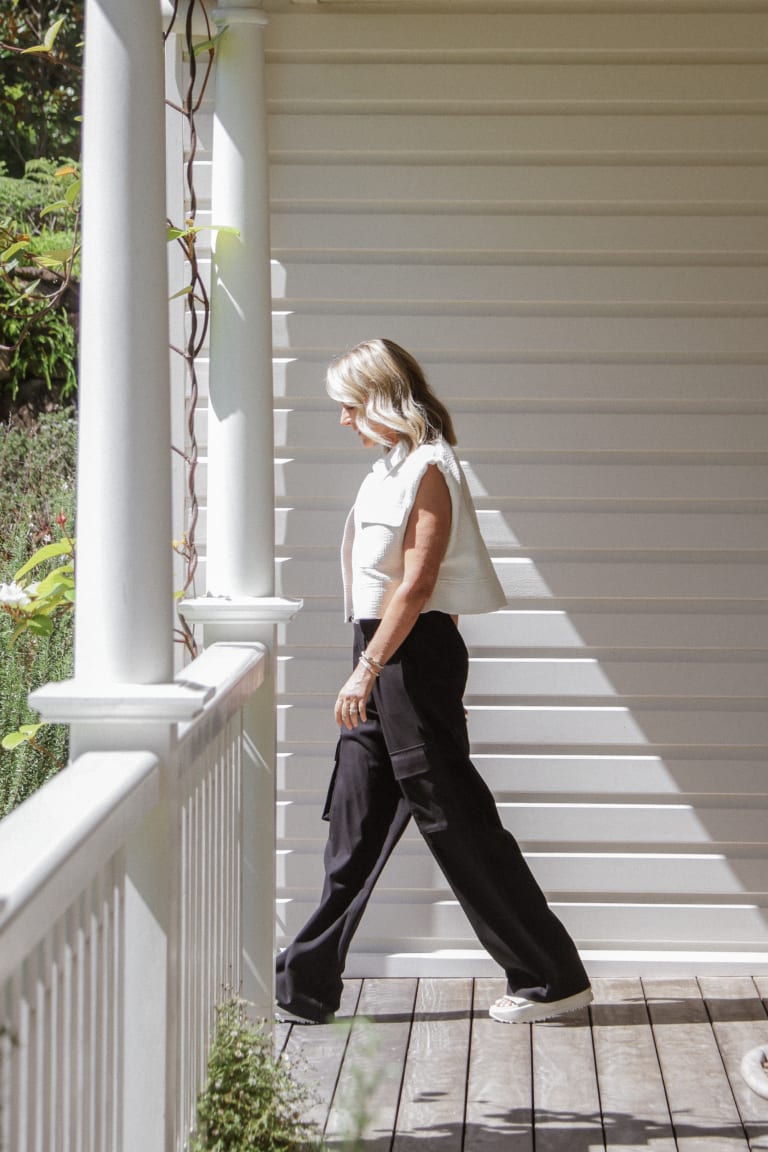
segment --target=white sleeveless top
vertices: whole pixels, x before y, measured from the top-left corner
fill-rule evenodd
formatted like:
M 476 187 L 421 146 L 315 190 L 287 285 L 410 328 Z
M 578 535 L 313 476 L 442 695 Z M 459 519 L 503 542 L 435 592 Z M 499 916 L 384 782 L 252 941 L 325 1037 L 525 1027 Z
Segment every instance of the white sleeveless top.
M 435 464 L 444 476 L 450 493 L 452 512 L 450 537 L 435 587 L 421 612 L 440 611 L 449 614 L 468 614 L 492 611 L 506 605 L 506 598 L 479 530 L 477 518 L 465 476 L 453 451 L 446 441 L 440 439 L 411 450 L 405 441 L 400 441 L 376 463 L 362 484 L 355 503 L 347 518 L 341 550 L 346 619 L 380 619 L 403 578 L 403 544 L 407 522 L 422 478 L 428 466 Z

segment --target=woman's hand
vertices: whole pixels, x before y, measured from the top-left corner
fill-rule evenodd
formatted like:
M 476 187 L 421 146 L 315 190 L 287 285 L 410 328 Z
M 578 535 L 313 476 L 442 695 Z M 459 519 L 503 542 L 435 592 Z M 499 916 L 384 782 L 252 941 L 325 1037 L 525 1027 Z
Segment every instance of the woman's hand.
M 335 717 L 337 724 L 342 725 L 350 730 L 357 727 L 359 722 L 367 720 L 366 704 L 370 696 L 376 675 L 360 662 L 342 688 L 336 701 L 335 708 Z

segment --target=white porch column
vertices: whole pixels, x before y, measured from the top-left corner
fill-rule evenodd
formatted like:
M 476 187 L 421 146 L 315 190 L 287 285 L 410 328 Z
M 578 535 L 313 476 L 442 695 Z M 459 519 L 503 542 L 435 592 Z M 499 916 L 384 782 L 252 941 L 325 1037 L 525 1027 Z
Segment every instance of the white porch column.
M 226 29 L 217 44 L 213 142 L 212 223 L 237 228 L 238 234 L 214 233 L 213 244 L 209 409 L 207 587 L 212 596 L 272 596 L 274 589 L 274 501 L 269 196 L 265 106 L 263 32 L 267 19 L 254 5 L 234 3 L 214 10 L 214 20 Z
M 268 163 L 264 77 L 263 31 L 268 20 L 254 4 L 233 1 L 212 14 L 224 31 L 217 43 L 213 143 L 212 224 L 236 228 L 238 233 L 214 232 L 211 296 L 210 394 L 208 436 L 207 597 L 181 603 L 188 622 L 202 624 L 205 645 L 222 640 L 260 641 L 271 653 L 267 676 L 245 717 L 248 741 L 243 773 L 243 995 L 255 1004 L 259 1015 L 271 1016 L 273 996 L 276 712 L 275 677 L 276 622 L 291 618 L 301 604 L 274 596 L 274 536 L 273 417 Z
M 172 679 L 172 555 L 167 253 L 165 234 L 164 56 L 159 6 L 155 0 L 92 0 L 87 4 L 83 152 L 84 181 L 77 540 L 78 551 L 75 677 L 105 686 L 116 682 L 157 683 Z
M 173 684 L 171 474 L 167 256 L 165 231 L 164 52 L 158 0 L 87 0 L 83 167 L 84 173 L 77 525 L 77 590 L 74 679 L 33 692 L 31 702 L 47 720 L 71 723 L 71 756 L 97 750 L 140 749 L 155 753 L 161 761 L 160 803 L 127 842 L 122 931 L 131 944 L 120 979 L 124 1008 L 120 1036 L 120 1147 L 156 1152 L 175 1146 L 176 998 L 173 963 L 177 936 L 178 831 L 174 799 L 175 782 L 168 755 L 175 739 L 176 723 L 201 709 L 207 691 Z

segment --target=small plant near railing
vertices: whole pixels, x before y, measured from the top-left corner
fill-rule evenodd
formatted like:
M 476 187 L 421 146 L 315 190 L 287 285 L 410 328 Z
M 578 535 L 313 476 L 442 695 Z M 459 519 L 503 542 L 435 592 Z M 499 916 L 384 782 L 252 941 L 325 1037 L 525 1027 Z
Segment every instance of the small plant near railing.
M 308 1089 L 294 1078 L 289 1063 L 274 1056 L 272 1039 L 267 1030 L 253 1023 L 248 1017 L 246 1001 L 233 996 L 217 1007 L 217 1022 L 208 1062 L 208 1081 L 199 1096 L 197 1107 L 197 1130 L 190 1143 L 190 1152 L 304 1152 L 311 1149 L 319 1151 L 322 1146 L 318 1136 L 304 1118 L 311 1095 Z

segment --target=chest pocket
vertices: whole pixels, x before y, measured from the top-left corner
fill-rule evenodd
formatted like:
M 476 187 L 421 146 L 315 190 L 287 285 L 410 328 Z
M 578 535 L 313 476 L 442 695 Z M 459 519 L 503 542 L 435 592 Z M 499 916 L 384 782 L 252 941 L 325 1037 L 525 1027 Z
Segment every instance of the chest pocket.
M 361 527 L 365 527 L 369 525 L 380 525 L 396 529 L 402 525 L 406 517 L 407 508 L 404 500 L 395 498 L 399 494 L 388 491 L 382 492 L 380 485 L 364 485 L 359 494 L 355 508 L 356 523 Z
M 372 571 L 390 578 L 399 572 L 402 562 L 402 540 L 406 510 L 401 506 L 379 504 L 375 507 L 372 502 L 369 506 L 358 509 L 353 558 L 354 566 L 370 575 Z

